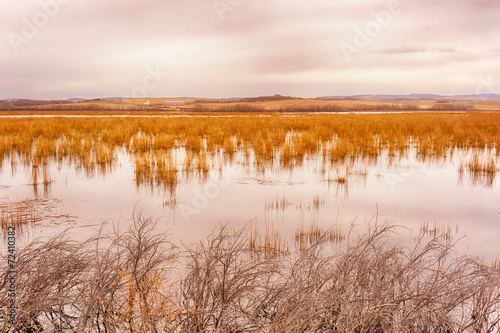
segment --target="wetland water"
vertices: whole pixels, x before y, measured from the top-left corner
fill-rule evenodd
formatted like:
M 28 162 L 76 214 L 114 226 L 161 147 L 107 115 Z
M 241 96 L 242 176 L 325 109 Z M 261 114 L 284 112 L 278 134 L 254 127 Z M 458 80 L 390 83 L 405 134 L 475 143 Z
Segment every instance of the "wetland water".
M 176 139 L 169 149 L 161 151 L 139 148 L 139 142 L 149 139 L 148 132 L 143 129 L 134 134 L 130 145 L 107 148 L 105 160 L 82 167 L 85 161 L 70 154 L 46 159 L 45 163 L 26 162 L 24 154 L 4 154 L 0 174 L 0 195 L 3 217 L 23 211 L 31 222 L 22 226 L 19 237 L 26 241 L 41 235 L 49 235 L 69 228 L 73 238 L 86 239 L 104 225 L 104 232 L 118 228 L 125 230 L 134 210 L 142 210 L 144 215 L 161 219 L 159 226 L 169 232 L 174 240 L 190 244 L 203 238 L 220 223 L 236 229 L 247 226 L 262 238 L 267 234 L 289 248 L 296 246 L 296 236 L 299 231 L 331 229 L 342 235 L 348 233 L 351 223 L 366 226 L 378 212 L 380 221 L 387 221 L 405 227 L 400 235 L 402 242 L 411 242 L 424 233 L 427 238 L 438 235 L 455 240 L 464 237 L 460 242 L 460 250 L 469 254 L 485 258 L 486 262 L 493 262 L 500 252 L 500 187 L 496 172 L 474 172 L 468 167 L 472 160 L 499 162 L 495 146 L 475 147 L 445 147 L 437 154 L 423 154 L 421 141 L 409 142 L 404 150 L 396 151 L 386 147 L 378 150 L 376 154 L 361 154 L 334 160 L 334 149 L 331 143 L 288 156 L 288 149 L 297 137 L 297 131 L 285 133 L 283 146 L 275 145 L 269 157 L 262 161 L 259 148 L 248 146 L 237 137 L 226 137 L 224 143 L 211 150 L 209 139 L 201 137 L 198 147 Z M 59 138 L 55 150 L 63 146 Z

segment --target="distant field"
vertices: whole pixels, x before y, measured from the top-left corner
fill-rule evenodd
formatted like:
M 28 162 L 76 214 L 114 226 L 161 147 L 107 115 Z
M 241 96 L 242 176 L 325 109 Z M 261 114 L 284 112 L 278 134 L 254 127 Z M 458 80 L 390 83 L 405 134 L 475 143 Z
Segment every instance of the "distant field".
M 267 111 L 307 110 L 318 111 L 323 108 L 332 108 L 332 111 L 344 109 L 357 109 L 361 110 L 370 109 L 375 109 L 379 110 L 395 108 L 401 109 L 412 110 L 417 108 L 428 109 L 437 103 L 428 101 L 413 102 L 396 102 L 372 100 L 361 101 L 357 100 L 329 100 L 307 99 L 294 99 L 289 100 L 243 103 L 239 102 L 225 103 L 198 103 L 199 106 L 209 108 L 215 111 L 229 109 L 243 105 L 252 107 L 258 109 L 263 109 Z M 449 103 L 453 105 L 463 105 L 463 103 Z
M 240 100 L 212 100 L 144 98 L 140 99 L 100 100 L 92 100 L 75 103 L 64 101 L 38 101 L 0 102 L 0 113 L 5 112 L 10 113 L 14 111 L 21 112 L 55 111 L 59 112 L 66 111 L 77 112 L 81 111 L 86 113 L 94 111 L 99 112 L 161 112 L 165 111 L 176 112 L 341 112 L 364 111 L 484 111 L 500 111 L 500 101 L 449 102 L 445 101 L 399 101 L 377 100 L 329 100 L 298 98 L 287 98 L 281 97 L 275 100 L 271 97 L 263 97 L 261 98 L 251 98 Z M 185 105 L 179 106 L 165 106 L 163 102 L 173 100 L 185 101 Z M 148 100 L 151 105 L 144 105 Z
M 144 98 L 142 99 L 124 99 L 120 100 L 121 102 L 129 104 L 140 105 L 144 105 L 145 102 L 150 101 L 151 105 L 160 105 L 165 101 L 183 101 L 187 104 L 193 104 L 195 101 L 195 99 L 175 99 L 155 98 L 147 99 L 149 98 Z

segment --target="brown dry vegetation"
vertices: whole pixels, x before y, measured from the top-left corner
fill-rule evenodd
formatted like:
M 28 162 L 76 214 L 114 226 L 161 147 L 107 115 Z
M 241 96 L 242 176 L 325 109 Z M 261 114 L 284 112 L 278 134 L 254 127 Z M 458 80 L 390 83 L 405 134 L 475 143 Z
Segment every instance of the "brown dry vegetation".
M 471 102 L 452 102 L 445 104 L 438 103 L 433 101 L 401 102 L 397 102 L 373 100 L 332 100 L 310 99 L 295 99 L 289 98 L 273 100 L 257 99 L 250 101 L 247 99 L 232 101 L 216 101 L 198 100 L 193 103 L 189 104 L 191 111 L 198 112 L 285 112 L 355 112 L 359 111 L 366 112 L 374 111 L 385 112 L 416 111 L 467 111 L 479 109 L 485 110 L 481 103 Z M 492 110 L 499 110 L 494 107 L 485 109 Z
M 462 111 L 467 110 L 490 111 L 496 111 L 500 110 L 500 102 L 498 101 L 449 102 L 445 103 L 441 101 L 401 101 L 379 100 L 332 100 L 320 99 L 294 98 L 283 96 L 276 98 L 273 96 L 263 96 L 265 97 L 248 98 L 237 100 L 189 100 L 188 105 L 195 109 L 207 109 L 223 111 L 230 111 L 234 106 L 238 105 L 242 108 L 247 105 L 254 110 L 266 111 L 270 112 L 275 111 L 291 112 L 296 111 L 300 112 L 307 111 L 318 112 L 325 111 L 336 112 L 359 111 L 444 111 Z
M 376 100 L 331 100 L 300 98 L 294 98 L 283 96 L 262 96 L 264 97 L 246 98 L 235 100 L 210 100 L 176 99 L 184 101 L 187 105 L 174 107 L 162 105 L 163 101 L 167 101 L 172 99 L 148 98 L 109 100 L 90 100 L 74 103 L 67 101 L 48 101 L 22 100 L 14 102 L 0 101 L 0 112 L 48 112 L 52 111 L 63 112 L 95 112 L 99 114 L 103 112 L 192 112 L 304 112 L 332 112 L 373 111 L 469 111 L 473 110 L 484 111 L 500 111 L 500 103 L 495 101 L 453 102 L 442 103 L 442 101 L 398 101 Z M 151 102 L 149 106 L 143 105 L 147 101 Z
M 272 256 L 250 249 L 246 230 L 231 233 L 223 226 L 198 244 L 176 248 L 165 235 L 155 233 L 155 222 L 138 215 L 128 232 L 120 235 L 99 235 L 82 243 L 71 242 L 63 234 L 46 241 L 35 241 L 17 250 L 16 302 L 18 310 L 15 327 L 3 326 L 6 332 L 297 332 L 498 332 L 500 320 L 500 272 L 497 267 L 488 266 L 475 259 L 456 255 L 453 244 L 438 237 L 425 242 L 421 239 L 414 248 L 404 248 L 387 241 L 391 233 L 397 231 L 393 227 L 372 225 L 368 232 L 358 237 L 350 236 L 332 252 L 320 238 L 296 254 Z M 5 309 L 9 301 L 7 294 L 8 273 L 2 268 L 0 272 L 0 308 Z M 1 311 L 0 320 L 5 321 L 6 311 Z
M 148 109 L 143 105 L 134 105 L 125 103 L 121 101 L 95 100 L 73 103 L 69 101 L 47 101 L 25 100 L 19 100 L 21 101 L 12 102 L 0 101 L 0 110 L 5 111 L 37 111 L 41 112 L 54 111 L 87 111 L 85 112 L 94 111 L 139 111 Z

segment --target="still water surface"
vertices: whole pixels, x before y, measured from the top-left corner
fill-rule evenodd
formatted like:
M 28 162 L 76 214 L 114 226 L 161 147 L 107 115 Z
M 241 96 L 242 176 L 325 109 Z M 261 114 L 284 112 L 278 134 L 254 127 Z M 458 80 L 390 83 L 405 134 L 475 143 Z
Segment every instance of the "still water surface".
M 145 216 L 159 218 L 159 228 L 170 233 L 173 240 L 186 243 L 197 242 L 222 223 L 236 229 L 247 226 L 262 233 L 267 229 L 293 248 L 294 236 L 298 230 L 314 225 L 324 230 L 332 228 L 346 234 L 352 223 L 365 227 L 378 214 L 378 222 L 387 221 L 405 227 L 400 229 L 400 240 L 410 243 L 422 233 L 422 229 L 435 229 L 442 234 L 455 240 L 460 239 L 460 251 L 483 258 L 488 262 L 494 261 L 500 252 L 500 185 L 494 175 L 488 179 L 478 179 L 459 170 L 460 163 L 470 158 L 474 150 L 451 150 L 439 160 L 426 161 L 418 160 L 416 150 L 410 150 L 405 159 L 395 160 L 383 155 L 373 163 L 353 163 L 341 182 L 338 175 L 344 172 L 333 167 L 325 167 L 320 155 L 307 157 L 303 164 L 292 169 L 282 169 L 278 163 L 262 172 L 244 161 L 243 153 L 237 153 L 231 161 L 213 158 L 207 178 L 181 177 L 174 189 L 162 189 L 155 186 L 138 185 L 135 176 L 133 156 L 120 148 L 110 169 L 88 175 L 65 163 L 49 163 L 51 184 L 32 186 L 29 170 L 6 159 L 0 170 L 0 198 L 3 204 L 28 200 L 36 206 L 36 222 L 22 228 L 20 238 L 24 241 L 53 234 L 69 228 L 72 237 L 84 240 L 102 227 L 104 231 L 125 230 L 134 211 L 142 211 Z M 183 155 L 182 148 L 174 153 Z M 182 164 L 178 173 L 182 175 Z

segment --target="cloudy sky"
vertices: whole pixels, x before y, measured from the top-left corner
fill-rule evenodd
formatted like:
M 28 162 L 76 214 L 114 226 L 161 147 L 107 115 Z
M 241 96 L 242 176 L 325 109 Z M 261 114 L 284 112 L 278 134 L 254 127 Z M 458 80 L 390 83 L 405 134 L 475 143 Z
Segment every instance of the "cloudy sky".
M 374 93 L 393 94 L 416 93 L 460 94 L 500 92 L 500 0 L 192 0 L 1 0 L 0 8 L 0 98 L 53 98 L 122 96 L 143 97 L 225 97 L 279 94 L 306 97 Z

